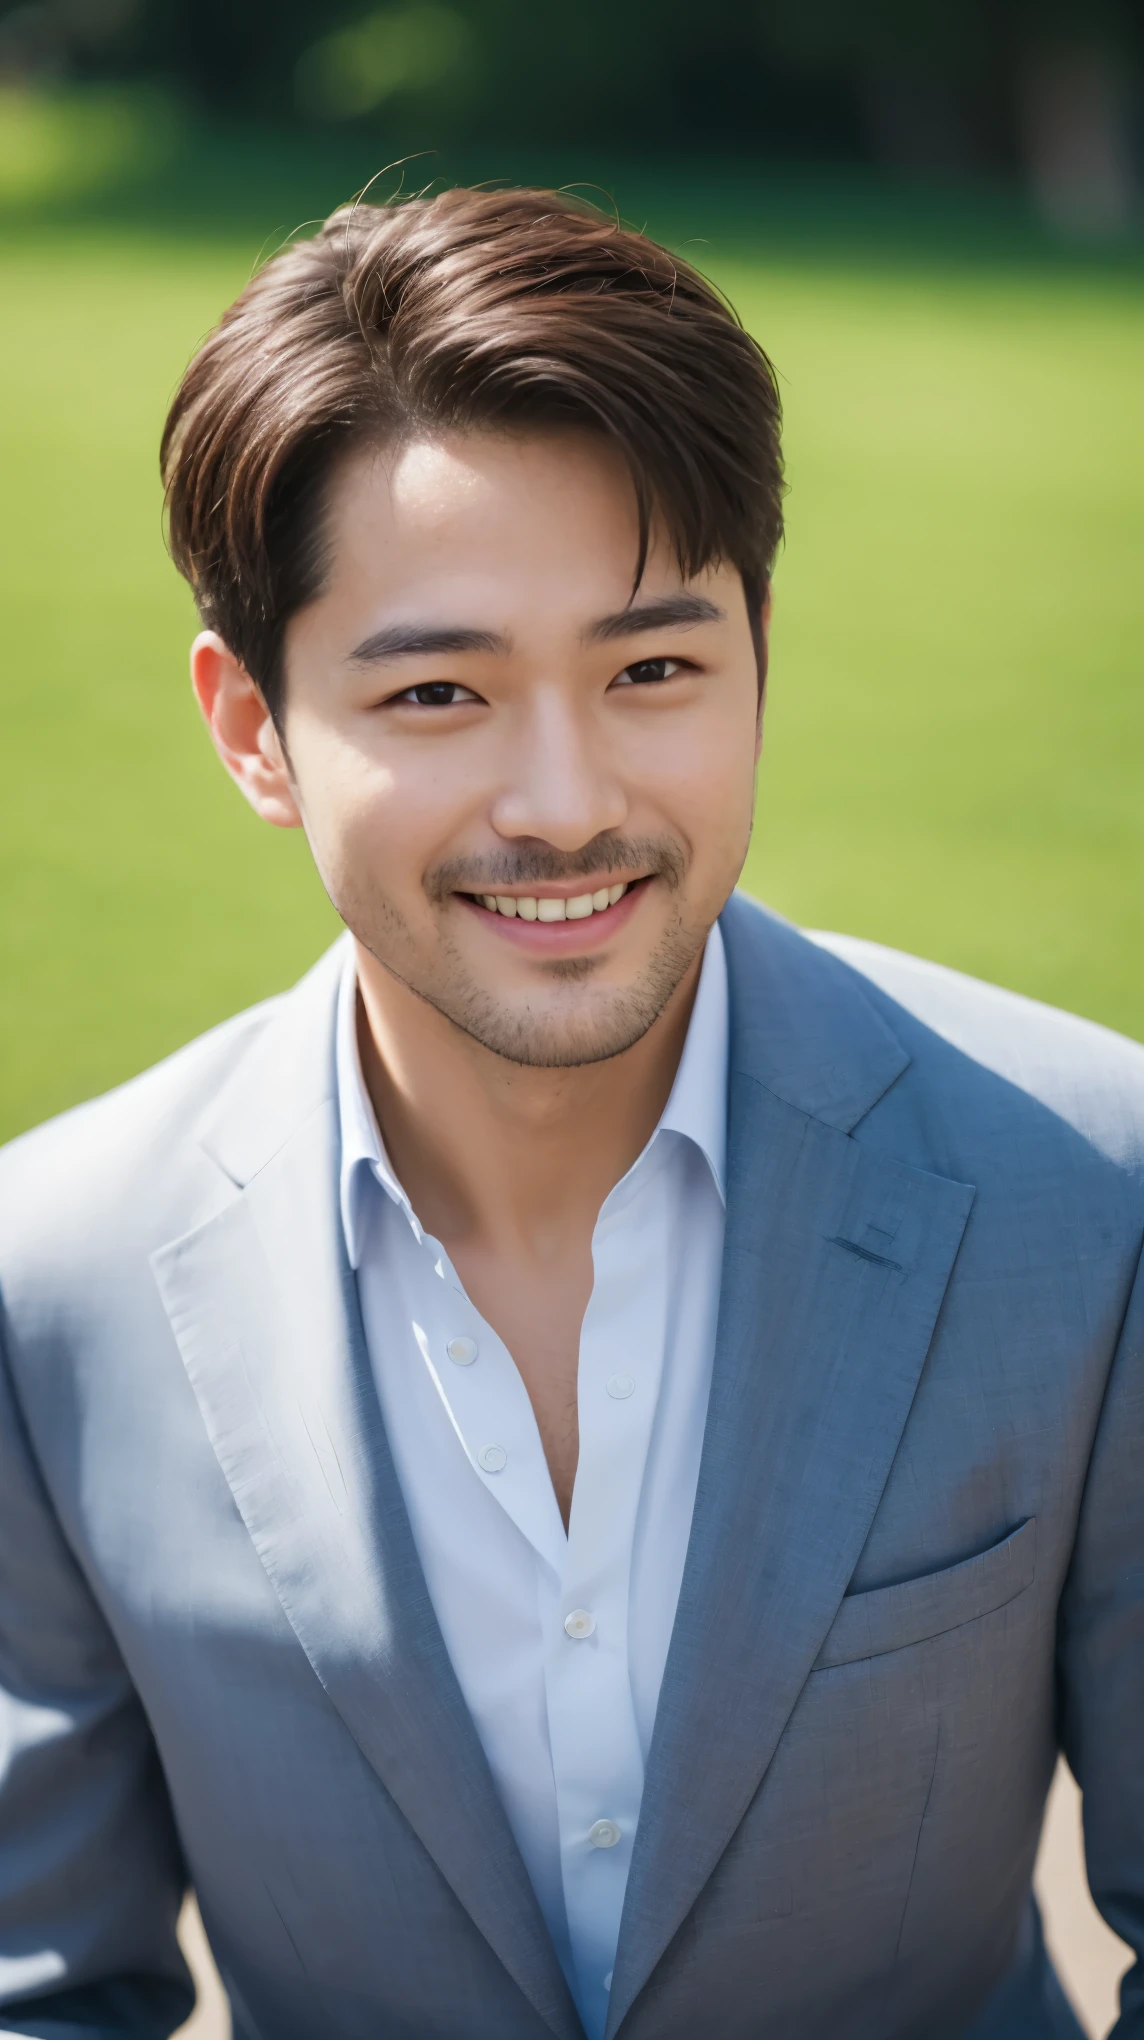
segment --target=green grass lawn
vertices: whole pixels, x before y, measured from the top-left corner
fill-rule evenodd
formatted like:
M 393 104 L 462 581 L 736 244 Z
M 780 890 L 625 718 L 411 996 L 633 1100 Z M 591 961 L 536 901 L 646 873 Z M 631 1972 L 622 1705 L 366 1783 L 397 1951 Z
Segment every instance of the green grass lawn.
M 1144 969 L 1141 962 L 1144 539 L 1144 284 L 1126 267 L 960 257 L 860 260 L 844 245 L 775 237 L 741 211 L 725 236 L 716 210 L 697 258 L 721 281 L 781 368 L 788 412 L 789 540 L 778 574 L 771 713 L 748 885 L 794 918 L 901 945 L 1144 1036 Z M 108 222 L 12 229 L 0 239 L 0 646 L 0 867 L 0 1135 L 13 1132 L 128 1075 L 240 1006 L 292 981 L 336 930 L 300 840 L 261 828 L 223 777 L 198 726 L 185 678 L 192 609 L 163 551 L 155 451 L 166 401 L 191 348 L 248 274 L 263 235 Z

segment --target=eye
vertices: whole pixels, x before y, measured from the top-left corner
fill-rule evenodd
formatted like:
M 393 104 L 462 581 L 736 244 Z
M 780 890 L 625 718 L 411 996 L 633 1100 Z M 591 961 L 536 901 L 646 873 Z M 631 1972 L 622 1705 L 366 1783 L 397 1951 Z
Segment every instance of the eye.
M 672 677 L 683 669 L 684 662 L 664 656 L 635 661 L 618 674 L 612 684 L 621 686 L 656 684 Z
M 456 682 L 437 681 L 419 684 L 392 698 L 393 702 L 429 708 L 443 708 L 475 701 L 479 698 L 469 689 Z

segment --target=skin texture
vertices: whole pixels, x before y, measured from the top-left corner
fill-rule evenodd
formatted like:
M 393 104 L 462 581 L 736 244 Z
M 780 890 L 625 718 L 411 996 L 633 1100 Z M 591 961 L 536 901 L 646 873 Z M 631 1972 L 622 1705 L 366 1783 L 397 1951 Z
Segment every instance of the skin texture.
M 304 828 L 327 891 L 357 941 L 362 1063 L 389 1157 L 425 1229 L 443 1243 L 475 1305 L 506 1343 L 529 1390 L 563 1519 L 569 1521 L 577 1456 L 576 1384 L 580 1327 L 592 1286 L 591 1237 L 602 1201 L 639 1155 L 664 1109 L 682 1049 L 707 933 L 738 878 L 749 841 L 761 720 L 756 653 L 740 577 L 718 565 L 687 582 L 660 535 L 633 597 L 637 534 L 634 494 L 620 456 L 591 434 L 460 436 L 355 453 L 336 478 L 329 501 L 329 570 L 324 590 L 286 629 L 285 747 L 254 684 L 217 636 L 203 632 L 191 653 L 194 688 L 222 761 L 258 813 L 276 826 Z M 548 926 L 490 914 L 474 894 L 570 898 L 623 880 L 632 888 L 609 914 Z

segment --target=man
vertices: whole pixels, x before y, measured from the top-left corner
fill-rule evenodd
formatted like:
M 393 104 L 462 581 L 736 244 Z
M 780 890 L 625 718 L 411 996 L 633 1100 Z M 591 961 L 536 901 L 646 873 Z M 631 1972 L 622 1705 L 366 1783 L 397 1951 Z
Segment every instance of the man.
M 192 678 L 220 759 L 264 820 L 303 829 L 348 935 L 293 992 L 225 1025 L 129 1086 L 14 1144 L 0 1164 L 0 1283 L 6 1379 L 0 1474 L 0 1657 L 8 1749 L 0 1817 L 0 1975 L 8 2034 L 165 2036 L 189 2007 L 173 1926 L 187 1883 L 195 1888 L 242 2040 L 690 2040 L 1038 2040 L 1080 2032 L 1046 1957 L 1029 1885 L 1047 1785 L 1061 1747 L 1084 1788 L 1091 1886 L 1117 1933 L 1144 1943 L 1144 1377 L 1141 1372 L 1142 1052 L 1096 1028 L 865 943 L 803 935 L 732 893 L 749 839 L 782 480 L 772 370 L 710 287 L 655 245 L 553 194 L 452 194 L 342 214 L 265 266 L 197 355 L 174 402 L 164 449 L 173 549 L 203 615 Z M 1144 2034 L 1144 1989 L 1132 1971 L 1118 2034 Z

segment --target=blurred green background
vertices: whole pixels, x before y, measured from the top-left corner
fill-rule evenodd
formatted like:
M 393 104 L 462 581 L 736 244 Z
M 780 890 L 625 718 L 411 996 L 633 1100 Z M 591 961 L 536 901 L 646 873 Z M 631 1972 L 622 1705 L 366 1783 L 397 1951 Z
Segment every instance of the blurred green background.
M 665 8 L 655 90 L 622 47 L 588 113 L 563 76 L 547 120 L 536 96 L 561 55 L 534 34 L 523 84 L 504 51 L 514 6 L 327 11 L 286 10 L 275 29 L 234 5 L 248 64 L 218 11 L 212 89 L 173 34 L 181 10 L 62 4 L 0 10 L 0 874 L 0 1136 L 123 1078 L 240 1006 L 291 982 L 337 929 L 299 840 L 260 827 L 224 778 L 196 721 L 185 674 L 192 608 L 164 553 L 155 453 L 166 403 L 191 350 L 264 254 L 409 148 L 427 149 L 377 189 L 496 177 L 589 185 L 713 275 L 779 365 L 788 419 L 789 535 L 778 573 L 771 709 L 748 886 L 795 918 L 912 949 L 1144 1037 L 1141 637 L 1144 633 L 1144 297 L 1132 42 L 1111 13 L 1080 43 L 1064 12 L 1056 37 L 959 70 L 935 41 L 892 40 L 893 9 L 871 10 L 882 36 L 842 61 L 854 17 L 817 4 L 811 56 L 788 33 L 751 103 L 728 25 L 763 16 L 716 8 L 712 33 L 729 82 L 698 63 L 695 133 L 686 132 L 685 49 Z M 587 11 L 571 69 L 584 83 L 584 38 L 607 39 Z M 504 115 L 510 89 L 532 94 L 529 119 Z

